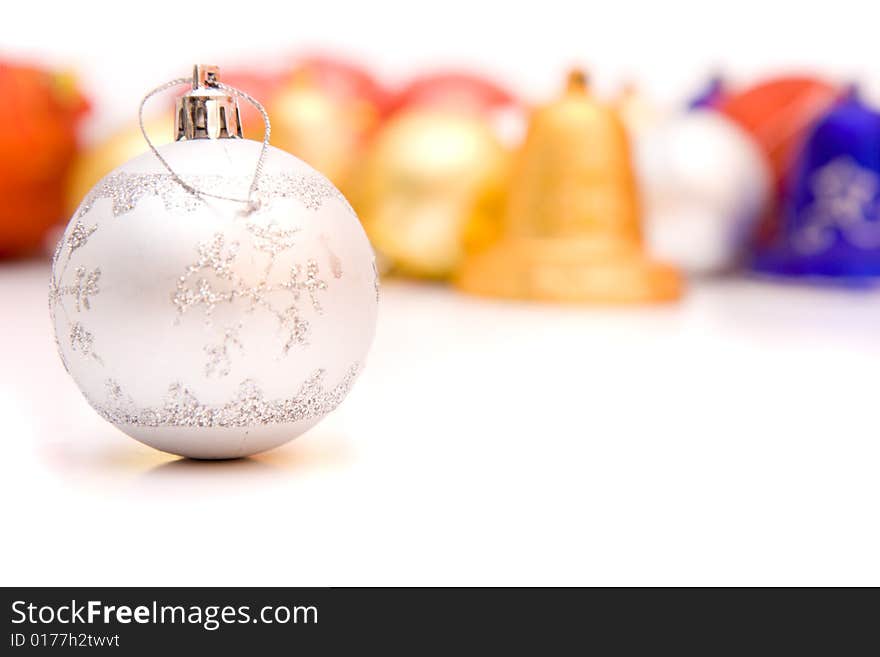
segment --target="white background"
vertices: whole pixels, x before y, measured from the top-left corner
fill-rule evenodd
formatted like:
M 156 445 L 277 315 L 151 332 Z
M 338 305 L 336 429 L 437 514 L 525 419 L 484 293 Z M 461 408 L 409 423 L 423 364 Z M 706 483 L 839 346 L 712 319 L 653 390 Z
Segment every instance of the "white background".
M 133 442 L 92 413 L 57 361 L 47 316 L 45 265 L 0 267 L 0 412 L 5 453 L 0 465 L 2 584 L 210 585 L 443 584 L 880 584 L 880 442 L 877 429 L 880 298 L 877 294 L 782 286 L 750 281 L 695 283 L 682 305 L 656 309 L 578 309 L 478 301 L 438 288 L 393 284 L 384 287 L 376 345 L 362 378 L 343 407 L 300 440 L 255 460 L 209 464 L 179 461 Z M 441 3 L 273 3 L 283 15 L 258 9 L 259 3 L 57 3 L 18 3 L 4 9 L 1 47 L 8 53 L 31 53 L 81 68 L 101 103 L 100 120 L 128 120 L 144 89 L 185 72 L 193 61 L 240 62 L 312 45 L 361 57 L 391 81 L 446 63 L 473 65 L 534 96 L 552 93 L 565 66 L 582 61 L 607 90 L 629 75 L 660 96 L 675 99 L 698 87 L 705 72 L 717 66 L 739 78 L 796 65 L 869 81 L 877 66 L 877 10 L 869 3 L 643 3 Z
M 635 80 L 660 102 L 678 101 L 701 87 L 709 73 L 719 70 L 734 81 L 752 82 L 757 75 L 784 71 L 812 71 L 841 81 L 858 80 L 873 92 L 879 86 L 876 3 L 864 0 L 821 2 L 749 0 L 710 2 L 696 0 L 575 2 L 556 0 L 530 3 L 447 0 L 435 3 L 374 0 L 359 3 L 334 0 L 283 2 L 213 0 L 204 3 L 163 0 L 136 3 L 80 1 L 76 2 L 17 2 L 4 9 L 0 53 L 33 57 L 79 71 L 97 101 L 96 121 L 130 122 L 145 91 L 166 80 L 189 74 L 193 62 L 205 62 L 228 66 L 283 64 L 290 54 L 315 50 L 347 56 L 366 65 L 391 85 L 423 71 L 447 67 L 466 67 L 498 79 L 530 98 L 541 98 L 557 92 L 570 65 L 587 66 L 597 87 L 610 95 L 627 79 Z

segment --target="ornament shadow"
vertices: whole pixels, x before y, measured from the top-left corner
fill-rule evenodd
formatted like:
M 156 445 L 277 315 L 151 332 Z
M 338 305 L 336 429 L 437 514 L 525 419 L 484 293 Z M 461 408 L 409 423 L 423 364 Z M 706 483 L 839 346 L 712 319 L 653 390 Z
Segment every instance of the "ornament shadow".
M 60 475 L 78 481 L 110 483 L 117 480 L 124 481 L 167 463 L 172 456 L 129 441 L 107 440 L 102 434 L 80 434 L 61 440 L 49 442 L 41 446 L 40 450 L 42 459 L 45 464 Z
M 233 487 L 240 483 L 252 487 L 255 483 L 269 485 L 289 480 L 291 475 L 322 470 L 334 470 L 345 467 L 353 461 L 353 452 L 347 440 L 341 436 L 325 436 L 317 435 L 258 455 L 237 459 L 213 460 L 200 460 L 185 458 L 176 458 L 159 464 L 147 470 L 139 478 L 139 484 L 176 487 L 181 484 Z
M 285 471 L 302 470 L 336 469 L 347 467 L 355 461 L 355 454 L 353 446 L 347 435 L 339 434 L 322 434 L 319 432 L 308 435 L 275 449 L 255 456 L 251 458 Z
M 145 493 L 162 496 L 180 494 L 235 495 L 288 484 L 305 475 L 338 473 L 351 466 L 355 459 L 353 445 L 345 434 L 315 432 L 274 450 L 247 458 L 215 461 L 186 459 L 158 451 L 130 440 L 120 441 L 96 434 L 82 434 L 73 439 L 50 442 L 40 449 L 45 466 L 71 485 L 102 495 L 112 490 L 119 494 L 142 498 Z
M 148 470 L 144 475 L 153 478 L 198 477 L 229 476 L 239 476 L 272 471 L 277 469 L 273 466 L 250 456 L 249 458 L 218 460 L 200 460 L 184 458 L 178 458 L 158 465 Z
M 280 485 L 286 478 L 283 470 L 254 458 L 230 460 L 203 461 L 184 458 L 174 458 L 141 473 L 132 483 L 133 485 L 129 493 L 138 496 L 148 495 L 160 498 L 175 498 L 183 494 L 190 498 L 237 496 L 250 492 Z

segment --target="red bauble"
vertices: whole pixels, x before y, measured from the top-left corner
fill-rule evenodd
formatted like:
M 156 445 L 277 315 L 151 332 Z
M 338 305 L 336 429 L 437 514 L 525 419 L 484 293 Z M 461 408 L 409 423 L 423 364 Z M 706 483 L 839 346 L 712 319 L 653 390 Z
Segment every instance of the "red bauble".
M 837 101 L 842 91 L 839 87 L 818 79 L 809 77 L 783 77 L 766 81 L 722 99 L 718 108 L 752 134 L 770 161 L 777 184 L 785 178 L 792 160 L 796 156 L 813 124 Z
M 321 55 L 307 55 L 296 60 L 292 68 L 294 76 L 307 76 L 312 84 L 331 96 L 343 101 L 367 102 L 381 115 L 386 114 L 389 106 L 390 95 L 386 88 L 367 70 L 358 65 L 343 59 Z
M 245 92 L 262 103 L 276 92 L 283 80 L 283 75 L 279 73 L 266 73 L 244 69 L 236 70 L 229 70 L 221 69 L 221 80 L 225 84 Z M 263 137 L 265 128 L 263 119 L 258 110 L 248 102 L 241 101 L 239 104 L 241 113 L 243 132 L 246 138 L 261 141 Z
M 36 67 L 0 62 L 0 199 L 0 257 L 27 255 L 40 249 L 50 227 L 65 218 L 64 193 L 65 177 L 77 150 L 77 125 L 88 106 L 69 76 L 59 75 Z
M 792 163 L 800 151 L 815 122 L 840 98 L 843 90 L 832 84 L 812 77 L 783 77 L 766 81 L 741 92 L 729 95 L 718 104 L 718 109 L 738 123 L 752 135 L 765 154 L 771 166 L 775 189 L 774 196 L 757 228 L 754 240 L 759 244 L 771 243 L 780 230 L 780 221 L 778 207 Z
M 520 102 L 513 93 L 499 85 L 481 76 L 464 72 L 441 72 L 417 77 L 400 90 L 393 100 L 391 108 L 393 112 L 399 109 L 416 107 L 482 113 L 489 113 L 519 106 Z

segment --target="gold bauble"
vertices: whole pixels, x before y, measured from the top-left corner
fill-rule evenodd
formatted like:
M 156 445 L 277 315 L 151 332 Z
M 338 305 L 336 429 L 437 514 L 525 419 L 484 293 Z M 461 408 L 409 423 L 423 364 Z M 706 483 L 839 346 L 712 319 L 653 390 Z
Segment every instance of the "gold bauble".
M 346 194 L 350 193 L 352 171 L 362 154 L 369 134 L 378 124 L 380 117 L 379 109 L 367 99 L 337 97 L 319 86 L 307 71 L 300 71 L 274 96 L 267 108 L 272 119 L 272 144 L 294 154 L 325 175 Z
M 68 214 L 72 214 L 82 200 L 95 184 L 108 173 L 129 160 L 147 151 L 147 146 L 138 124 L 133 123 L 93 146 L 84 150 L 76 159 L 68 177 L 66 189 L 66 206 Z M 173 117 L 164 116 L 145 120 L 145 128 L 155 146 L 171 142 L 174 136 L 174 126 Z
M 513 175 L 503 224 L 503 237 L 494 245 L 468 256 L 457 276 L 457 283 L 463 290 L 477 294 L 525 299 L 582 302 L 638 302 L 671 300 L 680 296 L 681 278 L 674 268 L 649 260 L 643 253 L 636 182 L 626 130 L 614 109 L 596 100 L 589 91 L 583 74 L 576 72 L 570 76 L 568 88 L 560 99 L 535 111 Z
M 415 109 L 399 112 L 385 125 L 371 145 L 359 178 L 355 206 L 376 250 L 387 258 L 393 270 L 402 274 L 435 279 L 447 278 L 460 264 L 467 246 L 475 247 L 497 239 L 504 202 L 504 195 L 510 155 L 482 116 L 439 109 Z

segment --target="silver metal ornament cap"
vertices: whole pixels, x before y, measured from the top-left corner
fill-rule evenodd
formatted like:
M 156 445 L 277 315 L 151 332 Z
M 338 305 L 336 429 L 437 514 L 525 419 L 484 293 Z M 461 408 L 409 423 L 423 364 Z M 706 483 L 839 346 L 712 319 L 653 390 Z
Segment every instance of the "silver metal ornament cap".
M 242 138 L 241 118 L 237 97 L 219 86 L 219 67 L 211 65 L 195 65 L 193 71 L 192 89 L 177 99 L 175 119 L 175 140 Z

